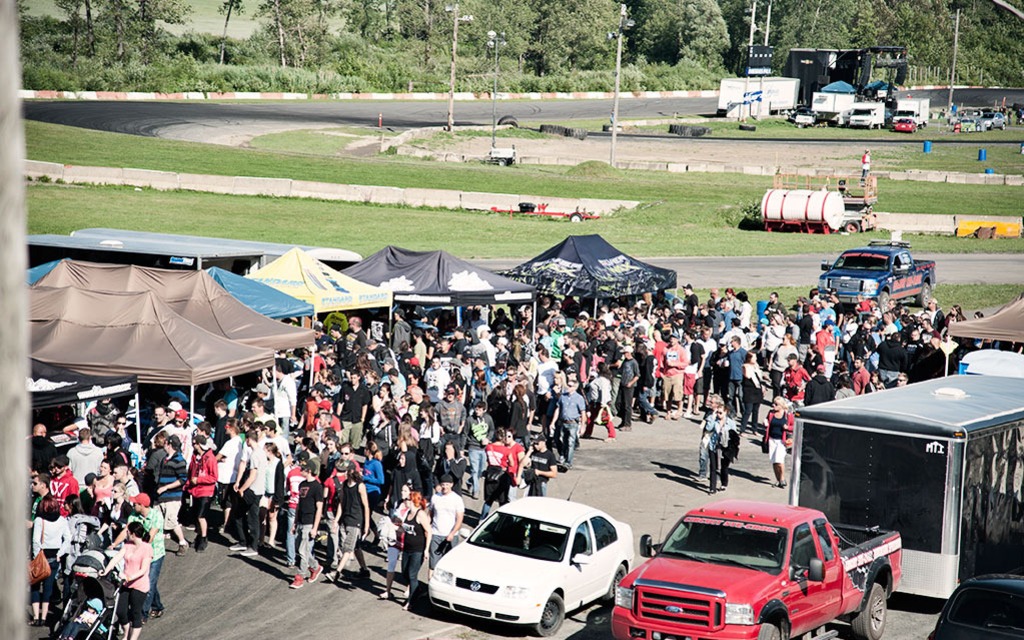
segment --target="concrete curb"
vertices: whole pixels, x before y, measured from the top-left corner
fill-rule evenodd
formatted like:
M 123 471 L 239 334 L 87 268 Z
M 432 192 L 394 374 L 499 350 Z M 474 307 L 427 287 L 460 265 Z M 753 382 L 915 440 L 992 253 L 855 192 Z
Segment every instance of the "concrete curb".
M 400 101 L 439 101 L 448 99 L 448 93 L 430 92 L 392 93 L 351 93 L 316 94 L 271 92 L 185 92 L 169 93 L 145 92 L 19 90 L 19 98 L 23 100 L 142 101 L 263 100 L 281 100 Z M 605 100 L 614 98 L 614 92 L 541 92 L 515 93 L 497 92 L 499 100 Z M 699 90 L 695 91 L 650 91 L 620 92 L 620 99 L 691 98 L 718 98 L 719 90 Z M 458 92 L 454 94 L 455 101 L 491 101 L 491 92 Z
M 77 184 L 137 186 L 163 190 L 181 190 L 245 196 L 264 196 L 329 200 L 416 207 L 430 207 L 460 210 L 516 209 L 519 202 L 547 203 L 553 211 L 573 211 L 577 209 L 604 215 L 623 209 L 633 209 L 640 205 L 639 201 L 551 197 L 532 194 L 511 194 L 467 192 L 453 190 L 338 184 L 275 178 L 207 175 L 156 171 L 142 169 L 81 166 L 26 160 L 23 175 L 34 180 L 42 179 Z

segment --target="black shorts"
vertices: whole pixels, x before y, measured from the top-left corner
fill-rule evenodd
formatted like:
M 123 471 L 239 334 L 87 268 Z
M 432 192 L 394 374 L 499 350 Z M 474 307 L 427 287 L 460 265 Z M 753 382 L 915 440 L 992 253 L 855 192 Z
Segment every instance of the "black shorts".
M 219 483 L 217 484 L 218 498 L 218 503 L 222 510 L 233 504 L 232 495 L 234 492 L 233 485 L 229 484 Z
M 193 502 L 194 514 L 197 519 L 203 519 L 207 518 L 213 499 L 212 497 L 192 497 Z
M 143 605 L 148 593 L 129 588 L 122 591 L 118 604 L 116 612 L 118 623 L 122 625 L 130 623 L 131 627 L 135 629 L 141 629 L 142 625 L 143 611 Z

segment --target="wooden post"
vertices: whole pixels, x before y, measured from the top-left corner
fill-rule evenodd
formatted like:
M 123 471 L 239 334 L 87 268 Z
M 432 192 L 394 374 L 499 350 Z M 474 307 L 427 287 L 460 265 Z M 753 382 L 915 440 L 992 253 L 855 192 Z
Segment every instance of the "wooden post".
M 28 372 L 27 292 L 25 285 L 26 262 L 24 168 L 24 143 L 20 101 L 16 95 L 21 83 L 18 31 L 18 13 L 15 0 L 0 0 L 0 138 L 4 143 L 0 148 L 0 301 L 0 374 L 0 407 L 4 407 L 5 428 L 0 429 L 0 486 L 5 488 L 0 499 L 0 638 L 20 640 L 28 637 L 25 621 L 27 582 L 27 530 L 25 526 L 25 491 L 29 461 L 27 442 L 30 424 L 28 394 L 25 383 Z

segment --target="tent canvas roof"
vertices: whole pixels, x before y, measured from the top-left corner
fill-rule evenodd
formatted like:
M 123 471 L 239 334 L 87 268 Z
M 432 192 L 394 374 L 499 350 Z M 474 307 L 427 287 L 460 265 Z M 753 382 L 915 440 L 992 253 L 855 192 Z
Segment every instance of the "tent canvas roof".
M 64 368 L 55 366 L 32 358 L 30 377 L 26 379 L 27 390 L 30 392 L 34 409 L 64 405 L 110 397 L 118 397 L 135 394 L 137 387 L 137 377 L 133 375 L 107 376 L 86 375 Z
M 248 307 L 261 314 L 274 319 L 311 316 L 314 312 L 313 305 L 309 303 L 290 296 L 262 283 L 249 279 L 218 267 L 212 267 L 206 270 L 213 279 L 233 296 Z
M 831 83 L 821 88 L 819 92 L 828 93 L 834 93 L 851 94 L 856 93 L 856 89 L 848 83 L 840 80 Z
M 949 336 L 1017 342 L 1024 342 L 1024 292 L 1017 299 L 1009 303 L 995 313 L 987 317 L 951 323 L 948 329 Z
M 210 332 L 244 344 L 280 350 L 312 345 L 314 338 L 311 330 L 292 327 L 273 320 L 247 307 L 224 289 L 205 271 L 181 271 L 70 260 L 62 260 L 34 286 L 58 287 L 69 286 L 98 291 L 124 292 L 131 291 L 151 291 L 177 313 Z
M 394 292 L 394 301 L 403 303 L 448 306 L 461 306 L 479 304 L 531 302 L 537 293 L 533 286 L 514 281 L 471 264 L 443 251 L 420 252 L 389 246 L 342 272 L 346 275 Z
M 391 291 L 372 286 L 337 271 L 317 260 L 296 247 L 246 278 L 262 283 L 286 294 L 313 305 L 317 314 L 338 310 L 390 307 L 392 303 Z
M 535 286 L 541 292 L 564 296 L 568 295 L 601 299 L 640 294 L 676 287 L 677 277 L 673 270 L 656 267 L 636 259 L 621 252 L 598 235 L 572 236 L 529 261 L 501 274 L 514 280 Z
M 153 293 L 146 291 L 116 293 L 67 287 L 56 288 L 37 286 L 29 290 L 31 343 L 31 355 L 38 360 L 89 375 L 136 375 L 141 383 L 196 385 L 273 366 L 274 354 L 271 349 L 248 346 L 211 333 L 177 314 Z

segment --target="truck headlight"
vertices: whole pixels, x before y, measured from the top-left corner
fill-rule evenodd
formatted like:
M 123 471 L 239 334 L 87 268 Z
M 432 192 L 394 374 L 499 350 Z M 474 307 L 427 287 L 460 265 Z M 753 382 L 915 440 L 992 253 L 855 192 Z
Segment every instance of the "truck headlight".
M 826 278 L 820 278 L 819 280 L 819 284 L 818 286 L 820 290 L 827 290 L 830 288 L 828 279 Z
M 725 624 L 746 625 L 751 625 L 755 624 L 753 608 L 751 604 L 743 603 L 726 603 L 725 618 Z
M 877 293 L 880 284 L 876 281 L 863 281 L 862 285 L 863 287 L 863 292 L 867 294 L 873 294 Z
M 436 569 L 433 574 L 433 580 L 441 584 L 448 585 L 454 585 L 455 580 L 452 572 L 441 569 Z
M 634 589 L 625 587 L 617 586 L 615 592 L 615 606 L 623 607 L 631 610 L 633 603 Z
M 505 586 L 502 591 L 502 596 L 511 599 L 524 599 L 529 596 L 530 590 L 528 587 L 516 586 Z

